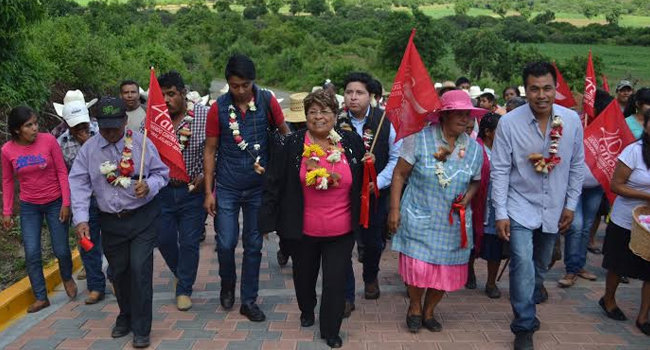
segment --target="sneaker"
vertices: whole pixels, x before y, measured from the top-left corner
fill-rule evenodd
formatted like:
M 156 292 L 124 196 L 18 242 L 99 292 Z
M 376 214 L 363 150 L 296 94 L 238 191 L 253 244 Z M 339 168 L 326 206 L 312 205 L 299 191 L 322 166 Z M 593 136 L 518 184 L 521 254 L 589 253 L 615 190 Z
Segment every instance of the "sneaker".
M 75 281 L 71 278 L 70 280 L 66 281 L 63 282 L 64 290 L 65 288 L 66 293 L 70 299 L 72 299 L 76 298 L 78 291 L 77 286 Z
M 569 273 L 559 280 L 558 281 L 558 285 L 561 287 L 566 288 L 570 287 L 574 285 L 578 277 L 576 274 Z
M 90 305 L 95 304 L 101 301 L 105 298 L 105 294 L 101 292 L 97 291 L 90 291 L 88 296 L 85 300 L 85 304 Z
M 176 298 L 177 309 L 180 311 L 185 311 L 189 310 L 192 306 L 192 302 L 189 296 L 185 295 L 178 295 Z
M 516 333 L 515 337 L 514 346 L 514 350 L 534 350 L 533 339 L 533 332 L 518 332 L 520 333 Z
M 583 269 L 578 272 L 578 277 L 582 278 L 587 280 L 594 281 L 597 279 L 597 276 L 594 274 L 584 269 Z
M 240 314 L 241 314 L 247 317 L 250 321 L 255 322 L 261 322 L 265 320 L 265 315 L 262 310 L 260 310 L 258 306 L 255 304 L 245 305 L 247 304 L 242 304 L 240 308 Z
M 374 299 L 378 299 L 380 296 L 380 290 L 379 286 L 378 281 L 376 278 L 375 281 L 370 283 L 365 283 L 364 291 L 364 295 L 365 299 L 373 300 Z

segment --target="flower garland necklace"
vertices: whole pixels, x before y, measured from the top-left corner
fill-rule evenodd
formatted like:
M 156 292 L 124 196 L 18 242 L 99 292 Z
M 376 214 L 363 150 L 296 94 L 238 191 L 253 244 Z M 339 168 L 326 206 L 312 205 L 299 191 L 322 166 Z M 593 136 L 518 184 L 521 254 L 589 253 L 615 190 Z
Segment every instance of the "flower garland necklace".
M 232 131 L 233 137 L 235 142 L 239 148 L 243 151 L 247 151 L 255 160 L 253 166 L 255 172 L 261 175 L 265 172 L 265 168 L 261 166 L 260 162 L 261 158 L 259 155 L 260 145 L 258 142 L 253 145 L 254 150 L 259 154 L 256 156 L 253 155 L 248 148 L 248 143 L 243 137 L 240 132 L 239 128 L 239 124 L 236 119 L 235 107 L 231 104 L 228 108 L 229 112 L 229 127 Z M 248 103 L 248 110 L 252 112 L 257 111 L 254 98 L 252 98 Z
M 545 157 L 539 153 L 531 153 L 528 158 L 531 162 L 537 172 L 545 174 L 549 173 L 561 162 L 561 158 L 557 155 L 559 148 L 559 142 L 563 133 L 563 122 L 560 116 L 556 115 L 552 117 L 551 128 L 549 135 L 550 139 L 550 144 L 548 152 L 550 157 Z
M 192 133 L 190 127 L 190 125 L 194 119 L 194 113 L 192 110 L 188 110 L 186 115 L 183 119 L 178 130 L 179 145 L 181 152 L 186 148 L 189 142 L 189 138 L 191 137 Z
M 434 167 L 434 172 L 438 178 L 439 184 L 442 188 L 446 188 L 451 182 L 451 179 L 446 175 L 445 171 L 444 164 L 447 160 L 448 156 L 453 152 L 448 148 L 444 146 L 439 146 L 437 152 L 433 154 L 434 157 L 437 161 Z M 465 155 L 467 146 L 467 140 L 463 140 L 466 141 L 455 145 L 459 149 L 458 153 L 458 157 L 462 159 Z M 441 129 L 438 129 L 439 136 L 442 140 L 443 137 Z
M 320 157 L 325 156 L 327 161 L 333 167 L 334 164 L 340 162 L 342 157 L 342 149 L 338 147 L 341 137 L 336 131 L 331 129 L 327 138 L 330 144 L 325 151 L 321 146 L 315 143 L 309 145 L 305 144 L 302 156 L 306 158 L 305 163 L 307 172 L 305 176 L 306 186 L 313 186 L 318 190 L 326 190 L 332 187 L 337 187 L 341 178 L 340 174 L 329 171 L 320 165 Z
M 131 183 L 131 177 L 134 172 L 134 163 L 132 157 L 133 143 L 131 130 L 127 130 L 125 136 L 124 147 L 119 165 L 114 162 L 108 161 L 103 162 L 100 166 L 100 171 L 106 178 L 108 183 L 114 186 L 120 186 L 127 189 Z
M 368 153 L 370 151 L 374 136 L 373 130 L 369 128 L 368 128 L 363 131 L 363 133 L 362 137 L 365 149 Z

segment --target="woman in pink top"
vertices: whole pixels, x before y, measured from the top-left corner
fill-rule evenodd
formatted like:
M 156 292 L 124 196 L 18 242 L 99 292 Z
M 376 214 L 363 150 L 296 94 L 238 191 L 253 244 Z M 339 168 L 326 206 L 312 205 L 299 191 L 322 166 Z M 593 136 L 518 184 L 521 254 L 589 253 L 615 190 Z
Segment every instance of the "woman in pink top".
M 70 298 L 76 297 L 77 291 L 76 284 L 72 278 L 72 265 L 71 254 L 68 242 L 68 224 L 70 216 L 70 193 L 67 176 L 67 170 L 60 147 L 52 135 L 38 132 L 37 116 L 31 108 L 24 106 L 12 108 L 8 120 L 8 128 L 12 139 L 2 146 L 3 214 L 3 225 L 5 229 L 11 229 L 14 198 L 14 177 L 18 178 L 20 189 L 20 224 L 23 241 L 27 271 L 36 301 L 28 308 L 27 312 L 36 312 L 50 305 L 48 298 L 43 271 L 41 248 L 41 228 L 44 216 L 48 224 L 54 254 L 58 258 L 61 276 L 66 292 Z
M 298 304 L 301 311 L 301 327 L 308 327 L 314 324 L 314 309 L 317 301 L 315 288 L 321 264 L 323 285 L 320 310 L 320 335 L 330 347 L 341 347 L 342 343 L 339 332 L 343 316 L 346 273 L 354 243 L 354 231 L 359 229 L 360 196 L 364 151 L 363 140 L 355 133 L 334 128 L 338 105 L 334 96 L 328 91 L 320 90 L 308 95 L 304 101 L 307 128 L 287 136 L 281 147 L 274 151 L 267 171 L 259 225 L 260 232 L 266 233 L 275 231 L 288 243 L 293 261 L 293 275 Z

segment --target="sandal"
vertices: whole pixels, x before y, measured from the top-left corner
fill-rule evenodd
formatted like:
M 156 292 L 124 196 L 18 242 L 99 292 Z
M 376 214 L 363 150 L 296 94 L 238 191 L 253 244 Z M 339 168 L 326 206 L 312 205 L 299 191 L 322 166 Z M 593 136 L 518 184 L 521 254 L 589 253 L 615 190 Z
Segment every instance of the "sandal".
M 648 336 L 650 336 L 650 322 L 646 322 L 642 324 L 640 324 L 637 320 L 636 322 L 636 327 L 643 333 Z
M 612 310 L 608 311 L 605 305 L 604 300 L 605 299 L 601 298 L 598 303 L 605 312 L 607 316 L 608 317 L 615 320 L 619 321 L 623 321 L 627 320 L 627 318 L 620 308 L 616 307 Z

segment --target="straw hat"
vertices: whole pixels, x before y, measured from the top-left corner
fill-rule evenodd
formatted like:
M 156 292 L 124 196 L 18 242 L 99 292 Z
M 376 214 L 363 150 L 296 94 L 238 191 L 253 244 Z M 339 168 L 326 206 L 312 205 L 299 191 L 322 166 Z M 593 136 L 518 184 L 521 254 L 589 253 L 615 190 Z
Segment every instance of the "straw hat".
M 471 86 L 469 90 L 468 91 L 470 97 L 475 99 L 479 97 L 480 96 L 482 92 L 479 86 Z
M 290 108 L 284 109 L 283 111 L 285 118 L 285 122 L 296 123 L 306 122 L 306 119 L 303 102 L 308 94 L 307 92 L 298 92 L 300 93 L 291 94 L 289 97 Z
M 91 100 L 86 103 L 83 93 L 79 90 L 68 90 L 65 95 L 63 100 L 63 104 L 53 103 L 54 108 L 56 112 L 60 117 L 64 117 L 64 108 L 65 104 L 74 101 L 80 101 L 84 103 L 86 108 L 89 108 L 97 102 L 97 98 Z
M 445 111 L 466 110 L 470 110 L 470 116 L 476 118 L 488 113 L 488 110 L 474 107 L 467 93 L 462 90 L 451 90 L 442 95 L 440 100 L 443 107 L 431 113 L 426 118 L 433 123 L 438 123 L 441 112 Z

